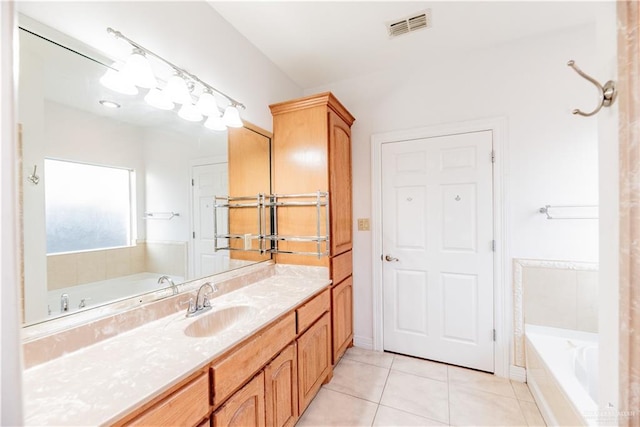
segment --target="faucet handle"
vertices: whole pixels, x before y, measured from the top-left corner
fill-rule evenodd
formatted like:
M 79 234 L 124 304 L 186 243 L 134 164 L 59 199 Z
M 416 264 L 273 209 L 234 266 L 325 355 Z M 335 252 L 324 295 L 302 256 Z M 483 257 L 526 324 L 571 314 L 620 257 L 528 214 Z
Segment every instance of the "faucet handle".
M 187 312 L 187 316 L 196 312 L 196 306 L 193 298 L 191 298 L 187 301 L 183 301 L 179 304 L 182 305 L 188 304 Z
M 209 293 L 205 293 L 203 297 L 203 307 L 211 307 L 209 296 L 213 294 L 215 292 L 207 292 Z

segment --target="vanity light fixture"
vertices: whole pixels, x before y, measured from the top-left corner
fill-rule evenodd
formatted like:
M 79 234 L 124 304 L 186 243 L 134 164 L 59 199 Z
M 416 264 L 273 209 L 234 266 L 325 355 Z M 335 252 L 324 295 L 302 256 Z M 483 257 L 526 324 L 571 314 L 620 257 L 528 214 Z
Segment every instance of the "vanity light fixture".
M 240 118 L 239 112 L 235 105 L 231 105 L 226 108 L 224 114 L 222 118 L 223 122 L 226 126 L 231 127 L 238 128 L 243 126 L 242 120 Z
M 158 83 L 147 58 L 146 57 L 145 52 L 138 48 L 134 48 L 132 53 L 126 61 L 122 71 L 123 77 L 136 86 L 143 88 L 155 88 Z
M 121 107 L 121 105 L 115 102 L 107 100 L 100 100 L 99 103 L 103 106 L 107 108 L 113 109 L 117 109 Z
M 119 93 L 127 95 L 137 95 L 138 91 L 137 87 L 124 79 L 122 75 L 115 69 L 109 68 L 105 74 L 100 78 L 100 83 L 107 88 Z
M 152 88 L 147 94 L 144 99 L 148 104 L 156 108 L 163 110 L 172 110 L 175 106 L 175 104 L 167 98 L 166 94 L 156 88 Z
M 205 88 L 203 92 L 200 96 L 196 105 L 196 106 L 202 115 L 209 116 L 219 115 L 220 113 L 214 96 L 210 90 Z
M 228 128 L 227 127 L 223 121 L 221 115 L 218 113 L 217 115 L 213 115 L 209 116 L 207 120 L 205 121 L 204 126 L 208 128 L 209 129 L 216 131 L 224 131 Z
M 100 79 L 101 83 L 108 88 L 123 94 L 134 95 L 138 93 L 138 87 L 150 89 L 145 97 L 145 101 L 156 108 L 171 110 L 176 106 L 172 103 L 182 104 L 177 114 L 186 120 L 197 122 L 202 120 L 203 116 L 209 117 L 204 123 L 207 128 L 215 130 L 223 130 L 227 127 L 242 127 L 243 125 L 239 110 L 244 110 L 246 106 L 205 82 L 195 75 L 179 67 L 127 37 L 120 32 L 108 27 L 106 32 L 117 38 L 125 41 L 134 49 L 120 72 L 112 68 Z M 170 68 L 173 74 L 165 86 L 159 85 L 148 59 L 151 55 Z M 229 104 L 225 109 L 222 117 L 214 94 L 219 95 L 227 100 Z M 201 94 L 194 106 L 194 91 Z
M 182 118 L 188 121 L 194 122 L 198 122 L 202 120 L 203 116 L 198 110 L 192 103 L 184 103 L 177 114 Z
M 192 102 L 192 100 L 190 92 L 186 82 L 183 77 L 179 74 L 175 74 L 169 78 L 166 88 L 164 90 L 166 97 L 173 102 L 180 104 L 187 104 Z

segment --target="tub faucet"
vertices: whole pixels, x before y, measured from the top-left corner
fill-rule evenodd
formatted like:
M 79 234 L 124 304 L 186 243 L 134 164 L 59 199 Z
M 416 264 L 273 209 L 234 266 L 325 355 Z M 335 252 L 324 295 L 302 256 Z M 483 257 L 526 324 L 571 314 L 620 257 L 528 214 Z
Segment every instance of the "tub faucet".
M 60 303 L 60 312 L 68 312 L 69 310 L 69 296 L 67 293 L 63 293 L 61 296 Z
M 178 291 L 177 287 L 173 281 L 169 276 L 165 275 L 164 275 L 159 278 L 157 283 L 160 284 L 165 283 L 163 282 L 168 282 L 170 285 L 171 286 L 173 295 L 177 295 L 178 293 Z

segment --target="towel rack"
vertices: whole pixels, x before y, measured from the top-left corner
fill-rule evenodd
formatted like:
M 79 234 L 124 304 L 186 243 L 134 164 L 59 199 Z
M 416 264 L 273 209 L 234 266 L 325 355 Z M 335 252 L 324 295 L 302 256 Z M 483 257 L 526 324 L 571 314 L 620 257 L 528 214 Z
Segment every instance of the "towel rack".
M 546 215 L 546 219 L 550 220 L 565 219 L 598 219 L 597 209 L 599 205 L 546 205 L 538 209 L 538 212 Z M 572 210 L 591 209 L 596 209 L 596 214 L 588 216 L 562 216 L 561 212 L 564 209 Z M 559 210 L 560 212 L 554 215 L 553 212 L 555 210 Z
M 170 220 L 175 217 L 180 215 L 179 213 L 173 212 L 145 212 L 143 216 L 144 221 L 145 220 L 153 219 L 164 220 Z
M 587 117 L 593 116 L 600 111 L 602 107 L 610 107 L 614 102 L 617 94 L 615 82 L 611 80 L 607 81 L 603 87 L 597 80 L 582 71 L 576 64 L 574 60 L 570 60 L 566 65 L 572 68 L 581 76 L 596 86 L 599 92 L 599 104 L 596 109 L 591 112 L 587 113 L 584 112 L 579 109 L 574 109 L 571 114 Z

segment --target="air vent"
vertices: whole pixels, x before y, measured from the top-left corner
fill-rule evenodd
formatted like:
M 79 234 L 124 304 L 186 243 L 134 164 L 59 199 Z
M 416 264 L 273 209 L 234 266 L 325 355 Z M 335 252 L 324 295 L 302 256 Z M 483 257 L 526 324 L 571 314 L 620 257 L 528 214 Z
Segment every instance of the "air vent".
M 387 23 L 388 34 L 391 39 L 400 35 L 426 28 L 431 28 L 431 9 L 426 10 L 418 13 L 406 18 Z

